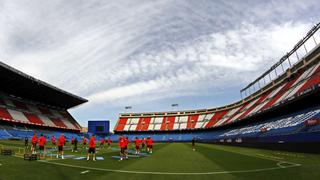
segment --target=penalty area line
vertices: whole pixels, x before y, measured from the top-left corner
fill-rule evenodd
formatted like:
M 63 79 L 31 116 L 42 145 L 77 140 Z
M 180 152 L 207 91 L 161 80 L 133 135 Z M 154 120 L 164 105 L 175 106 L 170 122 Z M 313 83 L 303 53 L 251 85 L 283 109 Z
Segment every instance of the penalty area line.
M 284 166 L 277 164 L 277 166 L 275 167 L 265 168 L 246 170 L 241 170 L 227 171 L 223 171 L 203 172 L 162 172 L 142 171 L 134 171 L 124 170 L 108 169 L 93 167 L 88 167 L 84 166 L 67 164 L 47 161 L 39 160 L 39 162 L 56 165 L 68 167 L 84 169 L 91 170 L 103 171 L 112 172 L 124 173 L 137 174 L 143 174 L 162 175 L 205 175 L 224 174 L 244 173 L 252 173 L 256 172 L 269 171 L 283 169 L 297 167 L 302 165 L 298 164 L 293 164 L 288 166 Z

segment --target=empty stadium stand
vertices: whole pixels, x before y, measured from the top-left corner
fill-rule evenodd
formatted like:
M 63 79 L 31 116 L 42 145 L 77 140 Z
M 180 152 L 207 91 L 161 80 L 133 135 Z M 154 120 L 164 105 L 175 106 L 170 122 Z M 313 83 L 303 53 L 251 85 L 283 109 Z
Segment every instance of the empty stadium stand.
M 15 99 L 15 98 L 3 95 L 0 94 L 0 119 L 7 121 L 11 121 L 42 126 L 61 128 L 68 129 L 78 130 L 81 128 L 74 119 L 66 110 L 60 109 L 56 109 L 29 102 Z
M 318 89 L 320 84 L 320 62 L 318 58 L 307 66 L 295 72 L 293 72 L 280 84 L 262 93 L 258 96 L 247 100 L 237 102 L 237 103 L 223 107 L 211 109 L 180 112 L 169 112 L 161 113 L 164 115 L 156 115 L 160 113 L 141 113 L 121 114 L 118 122 L 114 130 L 118 132 L 125 131 L 153 131 L 176 130 L 205 129 L 221 126 L 239 121 L 246 118 L 257 114 L 299 97 L 300 96 L 308 92 L 309 93 Z
M 269 118 L 262 118 L 256 122 L 249 122 L 239 125 L 235 125 L 232 127 L 226 127 L 213 129 L 199 129 L 180 131 L 181 130 L 171 131 L 147 131 L 123 132 L 110 136 L 113 141 L 117 141 L 118 136 L 119 134 L 127 136 L 133 142 L 135 137 L 143 138 L 152 137 L 157 142 L 189 142 L 194 138 L 196 138 L 198 142 L 211 143 L 216 143 L 220 144 L 262 148 L 292 151 L 296 151 L 312 153 L 319 153 L 320 145 L 319 147 L 320 133 L 320 105 L 303 109 L 290 113 L 285 113 L 282 115 L 275 115 L 275 117 Z
M 87 100 L 71 94 L 39 80 L 25 74 L 1 62 L 0 63 L 0 79 L 1 83 L 0 92 L 0 137 L 2 138 L 26 136 L 24 134 L 31 135 L 27 132 L 32 132 L 37 130 L 48 131 L 47 134 L 51 131 L 75 132 L 79 134 L 81 127 L 77 122 L 70 114 L 67 110 L 70 108 L 81 104 L 87 102 Z M 23 126 L 29 130 L 13 129 L 9 126 L 16 126 L 18 127 Z

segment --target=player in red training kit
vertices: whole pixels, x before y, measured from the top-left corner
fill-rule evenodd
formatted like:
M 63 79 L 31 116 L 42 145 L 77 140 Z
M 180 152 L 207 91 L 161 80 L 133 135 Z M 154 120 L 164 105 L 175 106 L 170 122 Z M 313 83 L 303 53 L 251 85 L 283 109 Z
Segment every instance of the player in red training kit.
M 128 144 L 129 142 L 128 137 L 125 137 L 124 142 L 125 140 L 125 149 L 124 150 L 125 158 L 128 159 Z
M 88 162 L 90 158 L 90 154 L 93 154 L 93 161 L 96 161 L 96 155 L 95 144 L 95 140 L 94 135 L 92 135 L 89 141 L 89 148 L 87 156 L 87 160 Z
M 151 137 L 149 136 L 146 141 L 147 145 L 147 152 L 152 153 L 153 147 L 153 141 Z
M 86 147 L 87 140 L 85 136 L 83 139 L 83 147 Z
M 64 133 L 62 133 L 58 140 L 58 151 L 59 151 L 57 155 L 57 157 L 58 159 L 60 154 L 61 156 L 61 158 L 64 159 L 64 153 L 63 148 L 65 144 L 66 140 L 65 136 L 64 138 Z
M 40 154 L 42 157 L 45 155 L 45 149 L 46 139 L 43 135 L 42 133 L 38 141 L 39 142 L 39 146 Z
M 135 145 L 136 153 L 135 151 L 136 156 L 138 154 L 140 154 L 140 144 L 141 140 L 137 137 L 135 139 Z
M 75 139 L 73 136 L 71 139 L 71 151 L 73 152 L 74 141 Z
M 53 136 L 52 135 L 51 140 L 52 145 L 56 146 L 56 138 L 57 137 Z
M 141 139 L 142 149 L 144 149 L 145 145 L 145 138 L 143 138 Z
M 119 137 L 119 141 L 120 155 L 120 160 L 118 161 L 122 161 L 125 155 L 125 146 L 126 146 L 124 137 L 122 136 Z
M 103 137 L 100 141 L 100 147 L 101 149 L 104 148 L 104 144 L 105 140 Z
M 31 148 L 32 154 L 36 154 L 36 150 L 35 152 L 37 143 L 38 142 L 37 133 L 34 133 L 34 134 L 31 140 L 32 144 L 32 147 Z
M 109 137 L 106 141 L 108 146 L 108 149 L 111 148 L 111 142 L 112 142 L 110 138 Z

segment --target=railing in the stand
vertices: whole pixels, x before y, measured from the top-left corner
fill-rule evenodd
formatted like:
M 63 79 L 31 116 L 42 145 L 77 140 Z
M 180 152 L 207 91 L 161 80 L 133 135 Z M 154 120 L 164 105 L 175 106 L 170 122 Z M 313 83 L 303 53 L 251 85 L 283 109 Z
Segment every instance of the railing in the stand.
M 242 99 L 251 95 L 258 91 L 282 75 L 290 68 L 299 62 L 307 55 L 316 47 L 319 45 L 320 41 L 320 31 L 318 31 L 320 28 L 320 23 L 318 23 L 308 32 L 306 36 L 297 43 L 292 50 L 285 55 L 275 64 L 268 70 L 259 77 L 254 81 L 241 90 L 240 93 Z

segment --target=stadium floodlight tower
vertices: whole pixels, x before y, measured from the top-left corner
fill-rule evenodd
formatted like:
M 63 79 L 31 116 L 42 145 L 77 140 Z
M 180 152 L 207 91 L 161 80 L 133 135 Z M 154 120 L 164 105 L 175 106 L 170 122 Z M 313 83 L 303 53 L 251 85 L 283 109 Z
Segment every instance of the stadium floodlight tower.
M 131 111 L 132 107 L 133 106 L 125 106 L 124 109 L 125 109 L 125 113 L 127 113 L 130 108 Z
M 174 111 L 178 111 L 179 105 L 178 103 L 173 103 L 175 104 L 171 104 L 172 110 Z

